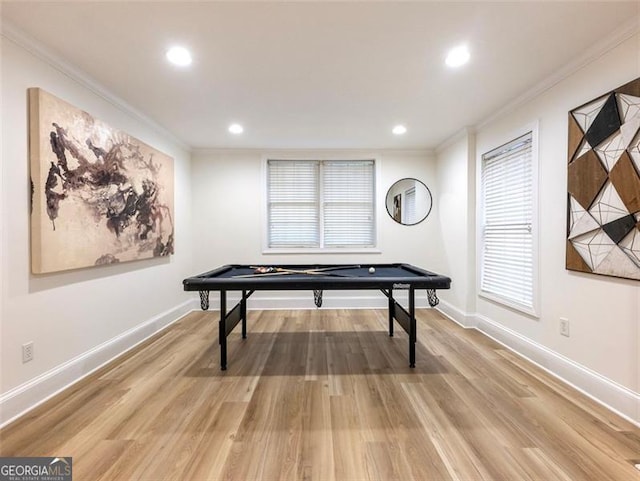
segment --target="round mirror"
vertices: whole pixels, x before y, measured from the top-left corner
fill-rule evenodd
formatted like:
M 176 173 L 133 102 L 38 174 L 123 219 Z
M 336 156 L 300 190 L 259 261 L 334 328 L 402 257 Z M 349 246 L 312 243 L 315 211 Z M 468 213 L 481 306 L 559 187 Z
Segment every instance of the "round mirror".
M 423 221 L 430 213 L 432 206 L 432 198 L 431 193 L 424 183 L 414 178 L 404 178 L 394 183 L 389 189 L 386 196 L 386 205 L 387 211 L 392 219 L 403 225 L 414 225 Z

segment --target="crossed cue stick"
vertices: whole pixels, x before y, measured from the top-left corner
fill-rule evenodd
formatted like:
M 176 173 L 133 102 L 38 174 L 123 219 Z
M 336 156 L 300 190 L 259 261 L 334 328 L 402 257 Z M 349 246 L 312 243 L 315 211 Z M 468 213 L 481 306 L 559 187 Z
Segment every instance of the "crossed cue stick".
M 298 269 L 289 269 L 278 267 L 261 267 L 251 266 L 249 267 L 257 272 L 250 274 L 246 274 L 233 276 L 233 278 L 242 278 L 261 277 L 281 275 L 297 274 L 320 275 L 325 275 L 341 277 L 353 277 L 348 275 L 335 272 L 331 272 L 333 271 L 347 269 L 361 268 L 361 265 L 353 265 L 349 266 L 338 266 L 321 268 L 305 269 L 302 270 Z M 264 270 L 264 272 L 260 272 L 260 270 Z

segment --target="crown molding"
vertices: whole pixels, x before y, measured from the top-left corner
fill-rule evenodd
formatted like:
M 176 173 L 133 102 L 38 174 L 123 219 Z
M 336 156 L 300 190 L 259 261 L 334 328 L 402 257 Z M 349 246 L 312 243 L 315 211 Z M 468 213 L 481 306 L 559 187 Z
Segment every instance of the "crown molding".
M 614 32 L 609 36 L 605 37 L 594 44 L 581 55 L 561 68 L 551 75 L 507 104 L 489 117 L 474 126 L 476 131 L 501 118 L 512 112 L 521 106 L 533 100 L 588 65 L 640 32 L 640 18 L 634 17 L 623 24 Z
M 378 157 L 391 154 L 402 155 L 420 155 L 431 156 L 435 155 L 434 149 L 416 149 L 364 148 L 360 149 L 354 148 L 350 149 L 320 148 L 311 148 L 307 149 L 295 148 L 193 148 L 190 153 L 195 156 L 230 154 L 268 156 L 276 156 L 281 155 L 289 157 L 297 155 L 307 157 L 311 156 L 326 155 L 336 156 L 343 155 L 361 155 Z
M 439 144 L 437 146 L 434 150 L 436 155 L 440 155 L 443 151 L 450 147 L 454 144 L 464 139 L 468 139 L 474 135 L 476 131 L 475 127 L 470 126 L 464 127 L 449 137 Z
M 30 36 L 2 17 L 0 25 L 0 36 L 10 41 L 69 78 L 128 115 L 142 122 L 183 149 L 190 153 L 193 149 L 187 144 L 154 120 L 122 99 L 111 92 L 103 85 L 95 79 L 73 65 L 54 52 L 44 44 Z

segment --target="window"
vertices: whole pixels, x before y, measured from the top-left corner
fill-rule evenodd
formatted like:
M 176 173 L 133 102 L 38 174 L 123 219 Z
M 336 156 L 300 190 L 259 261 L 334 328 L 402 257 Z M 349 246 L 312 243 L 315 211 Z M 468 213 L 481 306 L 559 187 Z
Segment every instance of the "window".
M 405 192 L 405 208 L 403 209 L 404 219 L 401 221 L 405 224 L 412 225 L 418 221 L 416 207 L 416 190 L 414 186 Z
M 535 259 L 534 220 L 536 216 L 534 182 L 536 167 L 533 149 L 533 131 L 528 133 L 483 155 L 481 169 L 481 253 L 480 284 L 481 294 L 531 314 L 535 314 L 535 280 L 537 276 Z
M 267 248 L 375 248 L 375 164 L 373 160 L 282 160 L 268 159 L 267 165 Z
M 268 160 L 268 227 L 269 247 L 314 247 L 319 245 L 319 163 L 315 162 L 283 161 Z

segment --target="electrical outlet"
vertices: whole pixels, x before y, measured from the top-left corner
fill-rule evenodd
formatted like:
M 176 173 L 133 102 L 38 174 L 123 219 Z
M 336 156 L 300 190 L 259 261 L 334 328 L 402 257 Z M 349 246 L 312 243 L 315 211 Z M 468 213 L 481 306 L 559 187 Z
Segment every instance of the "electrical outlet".
M 560 318 L 560 334 L 564 336 L 569 337 L 570 335 L 570 327 L 569 320 L 565 318 Z
M 22 359 L 23 363 L 26 363 L 32 361 L 34 356 L 34 346 L 33 342 L 29 342 L 27 343 L 22 345 Z

